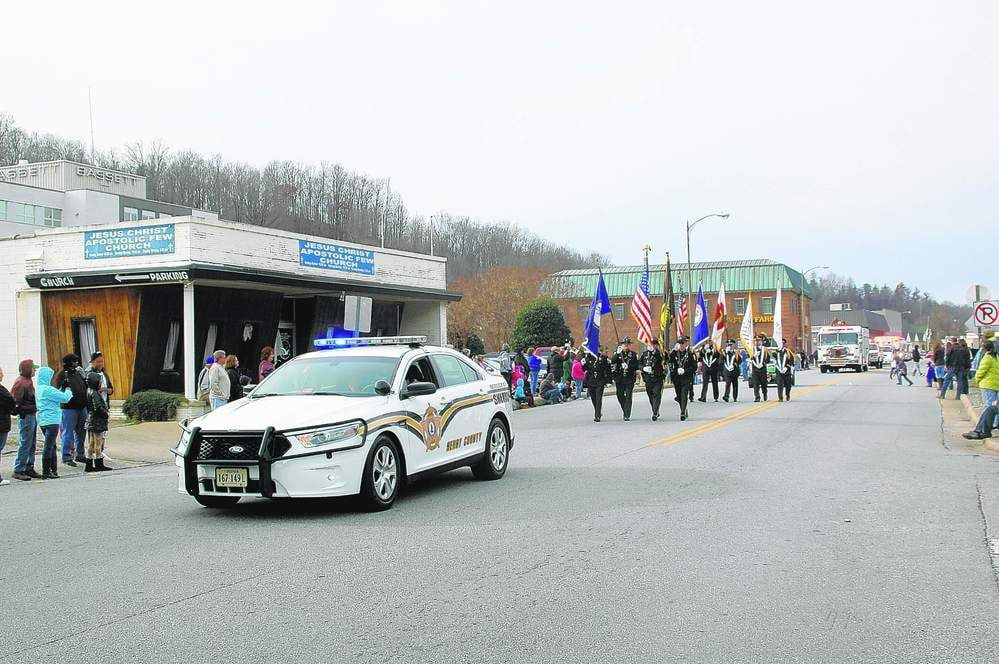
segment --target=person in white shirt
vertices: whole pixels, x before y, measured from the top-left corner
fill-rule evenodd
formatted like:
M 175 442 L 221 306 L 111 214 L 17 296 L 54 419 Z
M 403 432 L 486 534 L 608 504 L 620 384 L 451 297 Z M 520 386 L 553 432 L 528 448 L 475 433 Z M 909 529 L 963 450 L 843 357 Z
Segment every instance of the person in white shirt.
M 229 398 L 231 389 L 230 380 L 224 367 L 225 363 L 226 353 L 224 350 L 217 350 L 213 353 L 214 361 L 209 371 L 209 400 L 212 411 L 226 404 Z

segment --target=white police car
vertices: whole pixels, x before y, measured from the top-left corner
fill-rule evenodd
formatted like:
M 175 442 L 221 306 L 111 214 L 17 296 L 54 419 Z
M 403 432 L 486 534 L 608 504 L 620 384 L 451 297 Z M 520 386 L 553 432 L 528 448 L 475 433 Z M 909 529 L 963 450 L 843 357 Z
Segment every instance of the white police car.
M 246 397 L 182 425 L 183 435 L 174 451 L 180 488 L 205 507 L 230 507 L 244 497 L 286 498 L 360 495 L 374 509 L 390 508 L 404 483 L 420 477 L 469 465 L 478 479 L 491 480 L 504 476 L 513 442 L 510 395 L 502 376 L 484 370 L 453 350 L 423 345 L 426 337 L 386 337 L 374 338 L 317 340 L 316 344 L 329 348 L 302 355 L 281 365 Z

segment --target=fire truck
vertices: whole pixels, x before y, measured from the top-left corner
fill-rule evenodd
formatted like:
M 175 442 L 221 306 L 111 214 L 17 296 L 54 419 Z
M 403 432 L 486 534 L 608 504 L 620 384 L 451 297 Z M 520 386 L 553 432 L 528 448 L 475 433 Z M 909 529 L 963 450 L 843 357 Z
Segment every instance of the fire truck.
M 868 370 L 870 340 L 869 329 L 861 326 L 843 325 L 834 325 L 817 327 L 816 340 L 816 347 L 818 351 L 818 362 L 821 373 L 849 368 L 859 372 Z

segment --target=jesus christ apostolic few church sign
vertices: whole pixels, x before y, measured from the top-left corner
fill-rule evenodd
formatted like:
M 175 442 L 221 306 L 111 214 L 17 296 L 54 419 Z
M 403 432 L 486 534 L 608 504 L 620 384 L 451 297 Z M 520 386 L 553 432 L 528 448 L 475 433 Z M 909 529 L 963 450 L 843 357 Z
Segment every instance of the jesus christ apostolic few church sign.
M 299 249 L 300 265 L 307 267 L 313 267 L 369 275 L 373 275 L 375 268 L 375 256 L 373 251 L 336 244 L 326 243 L 304 240 L 299 240 Z

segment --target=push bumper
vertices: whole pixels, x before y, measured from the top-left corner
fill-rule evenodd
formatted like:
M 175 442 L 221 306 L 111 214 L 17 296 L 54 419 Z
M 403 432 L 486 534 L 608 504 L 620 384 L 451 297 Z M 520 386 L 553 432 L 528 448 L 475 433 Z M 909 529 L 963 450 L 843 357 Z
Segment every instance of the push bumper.
M 273 457 L 274 428 L 268 428 L 264 433 L 257 459 L 235 461 L 197 460 L 201 431 L 197 428 L 192 431 L 192 438 L 184 455 L 176 454 L 175 464 L 178 469 L 178 491 L 193 496 L 228 496 L 278 498 L 331 497 L 355 495 L 359 493 L 367 447 L 336 451 L 320 451 L 303 454 Z M 220 468 L 247 468 L 248 481 L 246 488 L 229 488 L 216 486 L 216 471 Z

